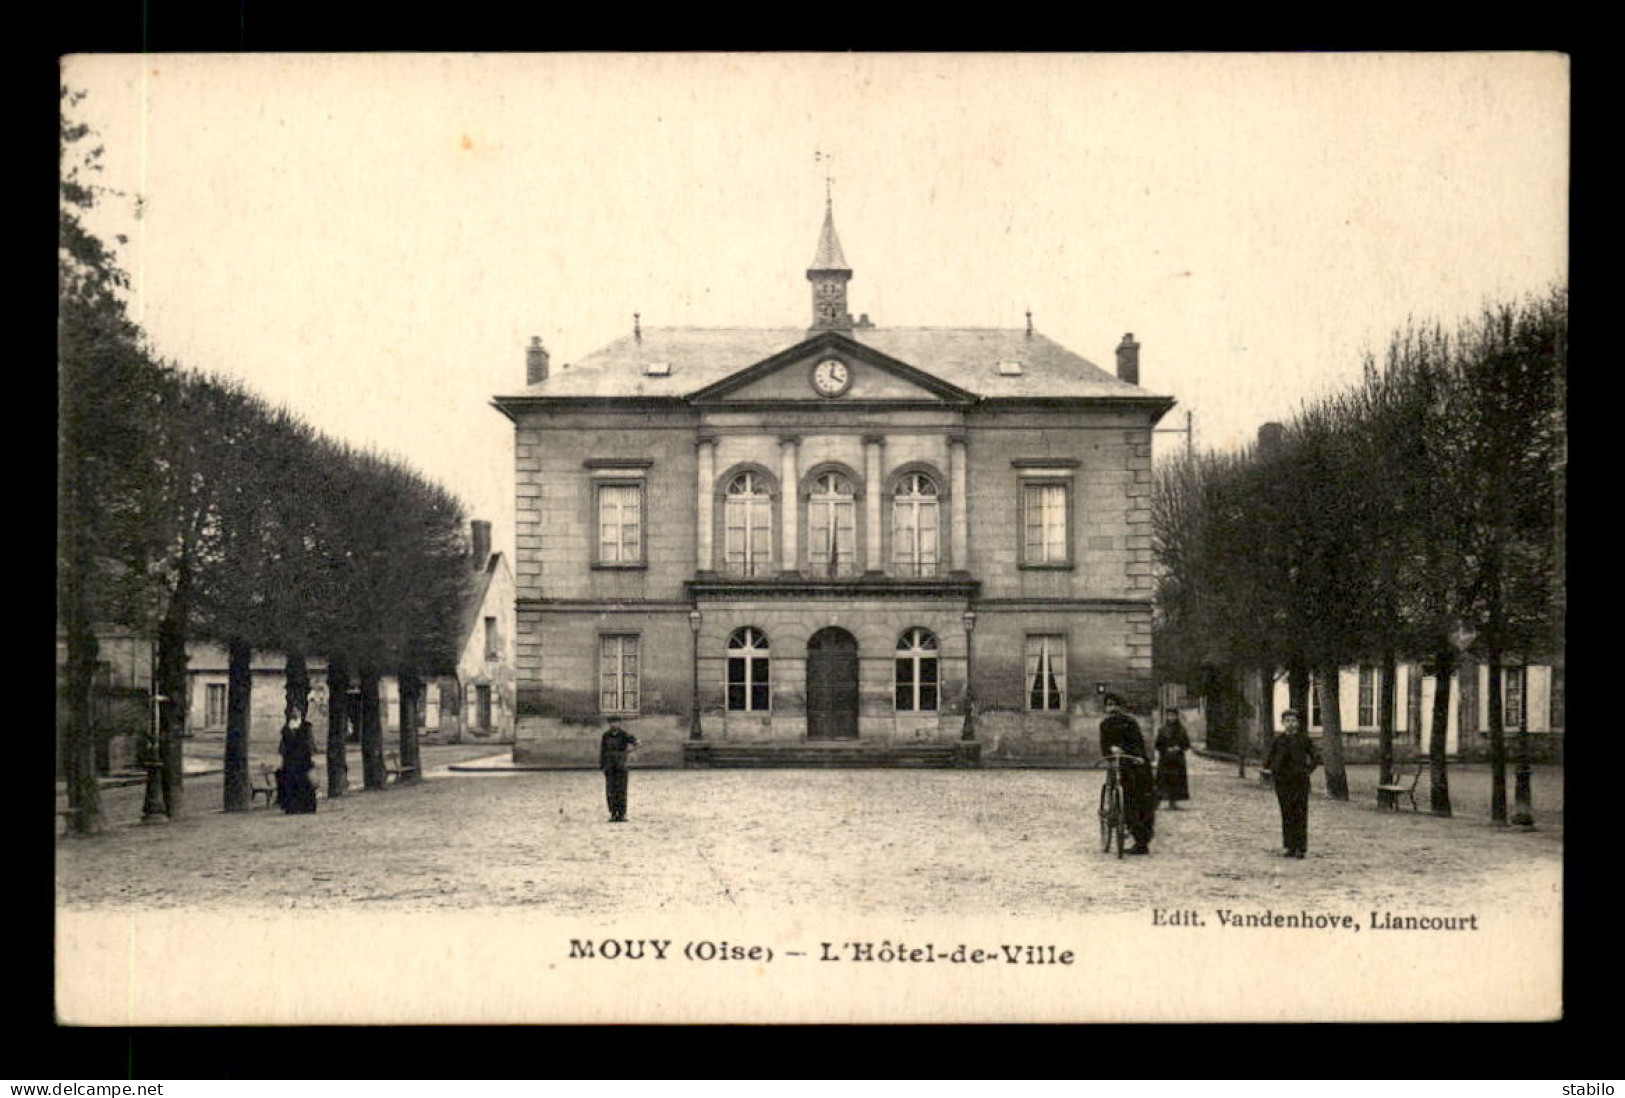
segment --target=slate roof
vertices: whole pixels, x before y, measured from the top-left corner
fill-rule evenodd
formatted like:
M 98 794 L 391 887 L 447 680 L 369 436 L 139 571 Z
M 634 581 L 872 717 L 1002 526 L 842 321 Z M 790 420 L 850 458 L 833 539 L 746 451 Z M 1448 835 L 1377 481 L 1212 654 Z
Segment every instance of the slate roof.
M 485 567 L 477 571 L 471 571 L 465 583 L 463 616 L 462 643 L 454 660 L 460 659 L 460 653 L 475 635 L 475 630 L 480 624 L 486 595 L 502 563 L 502 552 L 492 552 Z
M 826 213 L 815 257 L 810 269 L 817 271 L 851 271 L 842 251 L 833 221 L 832 207 L 826 203 Z
M 1150 398 L 1160 395 L 1127 383 L 1043 335 L 1020 328 L 857 328 L 840 334 L 980 397 Z M 577 362 L 557 369 L 548 378 L 512 395 L 522 397 L 685 397 L 819 335 L 804 328 L 669 328 L 642 328 L 641 340 L 630 335 L 614 341 Z M 1008 359 L 1023 363 L 1020 376 L 1001 376 L 997 364 Z M 668 376 L 646 376 L 645 365 L 653 361 L 671 364 Z

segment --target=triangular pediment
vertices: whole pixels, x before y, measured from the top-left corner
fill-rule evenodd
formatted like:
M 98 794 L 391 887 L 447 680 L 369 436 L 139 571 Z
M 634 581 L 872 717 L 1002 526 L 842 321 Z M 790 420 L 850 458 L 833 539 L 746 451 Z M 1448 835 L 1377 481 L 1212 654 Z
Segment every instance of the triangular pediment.
M 974 396 L 920 368 L 887 355 L 837 332 L 823 332 L 739 371 L 695 393 L 690 400 L 696 403 L 740 404 L 785 403 L 834 404 L 840 403 L 961 404 L 974 402 Z

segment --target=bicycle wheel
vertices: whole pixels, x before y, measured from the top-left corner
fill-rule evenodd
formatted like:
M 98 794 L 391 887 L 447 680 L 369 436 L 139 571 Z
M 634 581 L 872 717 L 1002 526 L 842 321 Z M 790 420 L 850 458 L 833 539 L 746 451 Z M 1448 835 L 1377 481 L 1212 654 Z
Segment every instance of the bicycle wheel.
M 1124 848 L 1126 821 L 1121 786 L 1113 786 L 1111 793 L 1112 804 L 1111 811 L 1114 829 L 1114 838 L 1116 849 L 1116 855 L 1120 860 L 1124 855 Z
M 1112 813 L 1112 798 L 1113 788 L 1109 782 L 1102 786 L 1100 802 L 1098 813 L 1100 828 L 1102 852 L 1110 852 L 1116 825 Z

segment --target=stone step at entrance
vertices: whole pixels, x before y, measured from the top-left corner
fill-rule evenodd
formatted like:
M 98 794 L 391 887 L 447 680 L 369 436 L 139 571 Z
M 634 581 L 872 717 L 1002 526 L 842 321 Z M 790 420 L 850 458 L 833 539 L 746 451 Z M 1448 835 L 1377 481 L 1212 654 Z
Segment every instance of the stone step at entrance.
M 979 766 L 980 745 L 976 742 L 904 744 L 833 741 L 746 743 L 719 741 L 691 741 L 684 745 L 685 766 L 719 768 L 950 768 Z

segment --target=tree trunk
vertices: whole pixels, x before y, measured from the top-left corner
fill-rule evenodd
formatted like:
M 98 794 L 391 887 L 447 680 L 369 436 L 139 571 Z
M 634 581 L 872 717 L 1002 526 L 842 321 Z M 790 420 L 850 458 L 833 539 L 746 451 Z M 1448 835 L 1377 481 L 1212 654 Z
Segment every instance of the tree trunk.
M 95 725 L 92 706 L 92 691 L 99 647 L 89 616 L 80 582 L 69 580 L 67 627 L 66 705 L 68 716 L 63 753 L 63 765 L 71 814 L 69 825 L 75 835 L 93 835 L 103 830 L 103 817 L 95 764 Z
M 1515 775 L 1513 809 L 1511 823 L 1521 826 L 1533 827 L 1532 776 L 1532 767 L 1529 719 L 1530 682 L 1528 658 L 1526 654 L 1520 662 L 1521 689 L 1519 694 L 1520 704 L 1517 723 L 1518 760 Z
M 402 672 L 399 677 L 400 689 L 400 714 L 399 747 L 401 772 L 398 780 L 403 783 L 416 783 L 420 777 L 418 729 L 423 691 L 423 680 L 414 672 Z
M 1393 784 L 1394 779 L 1394 741 L 1396 721 L 1397 685 L 1397 674 L 1398 664 L 1396 652 L 1391 647 L 1383 652 L 1381 670 L 1382 679 L 1379 700 L 1379 783 L 1383 785 Z M 1397 807 L 1397 793 L 1378 791 L 1378 805 L 1382 808 L 1393 809 Z
M 1267 759 L 1273 734 L 1274 708 L 1275 668 L 1273 664 L 1261 664 L 1257 670 L 1260 687 L 1260 702 L 1253 721 L 1253 740 L 1260 766 L 1264 766 Z M 1244 770 L 1240 776 L 1246 777 Z
M 286 655 L 285 672 L 285 717 L 287 709 L 296 709 L 303 715 L 308 712 L 310 684 L 307 660 L 302 652 L 290 650 Z
M 339 656 L 329 656 L 327 677 L 328 689 L 328 721 L 326 759 L 327 773 L 327 795 L 329 799 L 343 796 L 348 787 L 346 734 L 349 714 L 349 671 Z
M 1324 731 L 1321 751 L 1324 768 L 1327 794 L 1334 800 L 1347 801 L 1349 797 L 1343 758 L 1340 706 L 1340 670 L 1334 665 L 1321 668 L 1316 676 Z
M 159 625 L 157 642 L 158 682 L 155 687 L 164 700 L 159 703 L 158 751 L 161 768 L 161 786 L 164 809 L 170 819 L 179 818 L 183 805 L 184 740 L 187 709 L 187 669 L 186 637 L 191 588 L 189 571 L 184 563 L 164 616 Z
M 1454 650 L 1447 644 L 1441 644 L 1435 656 L 1435 694 L 1433 702 L 1429 743 L 1431 811 L 1434 815 L 1448 817 L 1452 815 L 1448 786 L 1447 757 L 1450 700 L 1455 660 Z
M 1488 651 L 1488 710 L 1491 762 L 1492 768 L 1491 803 L 1491 823 L 1507 824 L 1507 757 L 1504 724 L 1504 701 L 1502 685 L 1502 654 L 1498 642 L 1492 639 Z
M 251 719 L 252 673 L 251 668 L 252 646 L 239 639 L 232 639 L 228 645 L 227 723 L 224 750 L 224 784 L 223 809 L 228 812 L 245 811 L 251 807 L 251 782 L 248 756 Z
M 1309 670 L 1307 664 L 1295 659 L 1288 663 L 1288 676 L 1289 708 L 1298 713 L 1301 725 L 1306 736 L 1310 727 L 1309 683 Z M 1273 736 L 1273 726 L 1274 714 L 1271 714 L 1271 731 Z
M 380 675 L 374 666 L 364 663 L 359 667 L 361 692 L 361 749 L 363 769 L 363 787 L 369 790 L 381 790 L 387 788 L 387 777 L 385 768 L 380 696 Z

